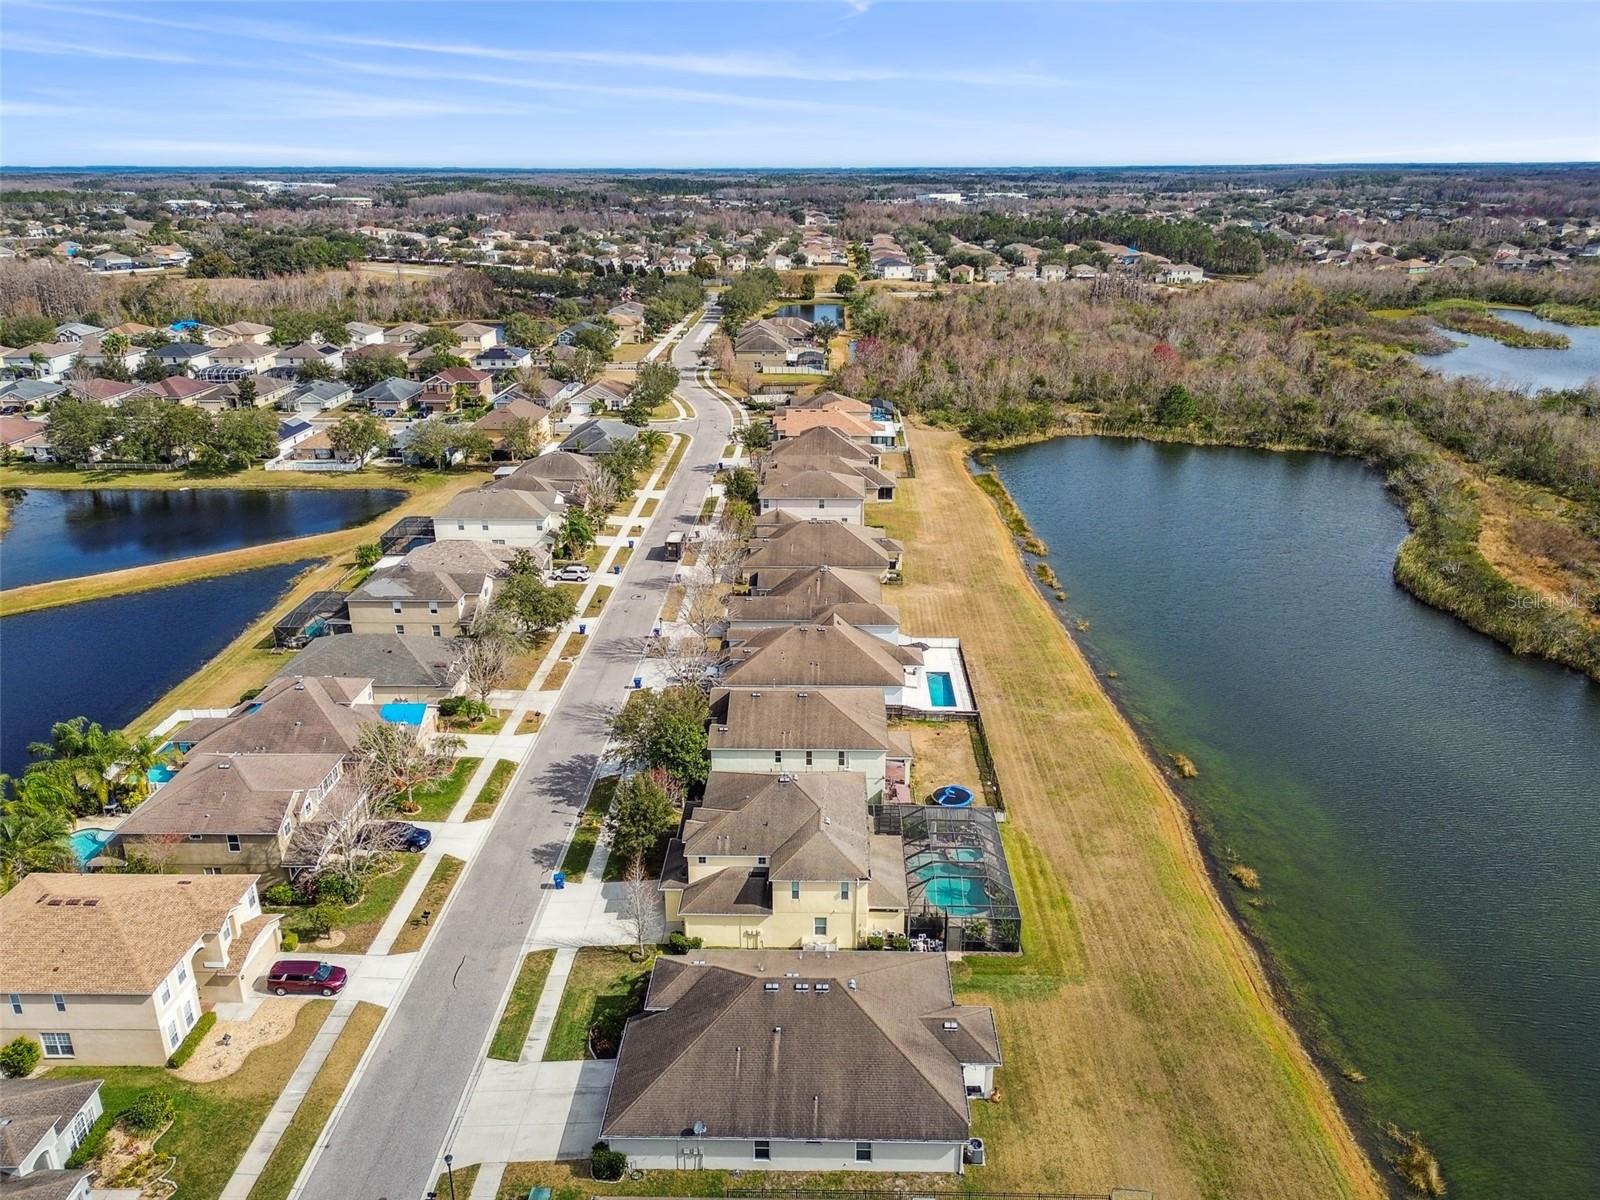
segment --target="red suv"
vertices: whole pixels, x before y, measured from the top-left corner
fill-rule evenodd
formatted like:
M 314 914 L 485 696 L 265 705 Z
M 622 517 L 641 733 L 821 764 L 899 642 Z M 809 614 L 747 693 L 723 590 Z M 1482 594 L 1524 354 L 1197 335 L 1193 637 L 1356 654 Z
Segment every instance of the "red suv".
M 315 960 L 279 960 L 272 965 L 267 978 L 268 987 L 275 995 L 282 996 L 293 993 L 332 996 L 343 990 L 348 978 L 346 968 Z

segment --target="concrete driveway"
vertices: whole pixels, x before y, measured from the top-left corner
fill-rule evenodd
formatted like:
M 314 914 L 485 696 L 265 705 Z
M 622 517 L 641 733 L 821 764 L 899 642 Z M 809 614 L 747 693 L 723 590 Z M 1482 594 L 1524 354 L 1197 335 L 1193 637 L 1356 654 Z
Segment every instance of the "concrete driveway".
M 451 1144 L 457 1163 L 467 1164 L 492 1161 L 547 1161 L 586 1158 L 598 1137 L 616 1065 L 613 1061 L 510 1063 L 491 1060 L 479 1077 L 463 1120 Z

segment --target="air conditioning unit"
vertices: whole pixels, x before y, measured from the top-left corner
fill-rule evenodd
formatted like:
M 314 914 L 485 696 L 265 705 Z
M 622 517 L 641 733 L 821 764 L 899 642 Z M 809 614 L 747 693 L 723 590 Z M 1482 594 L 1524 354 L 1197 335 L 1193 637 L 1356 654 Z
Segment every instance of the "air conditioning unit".
M 985 1147 L 983 1139 L 978 1137 L 968 1138 L 964 1153 L 965 1160 L 969 1165 L 980 1166 L 985 1165 Z

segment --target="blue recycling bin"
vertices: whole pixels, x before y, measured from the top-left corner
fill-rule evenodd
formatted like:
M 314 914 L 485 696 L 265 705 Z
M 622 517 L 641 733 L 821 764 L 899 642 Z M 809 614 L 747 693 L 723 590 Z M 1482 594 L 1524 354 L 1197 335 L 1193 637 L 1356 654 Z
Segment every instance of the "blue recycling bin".
M 623 567 L 619 564 L 614 564 L 611 569 L 611 572 L 615 575 L 620 575 Z
M 581 635 L 586 634 L 586 622 L 580 622 L 578 626 L 578 633 Z
M 641 676 L 633 676 L 633 687 L 635 690 L 642 688 L 643 681 Z
M 559 870 L 554 873 L 552 882 L 555 890 L 564 890 L 566 879 L 565 872 Z
M 631 550 L 635 547 L 635 539 L 629 538 L 627 543 L 627 547 Z

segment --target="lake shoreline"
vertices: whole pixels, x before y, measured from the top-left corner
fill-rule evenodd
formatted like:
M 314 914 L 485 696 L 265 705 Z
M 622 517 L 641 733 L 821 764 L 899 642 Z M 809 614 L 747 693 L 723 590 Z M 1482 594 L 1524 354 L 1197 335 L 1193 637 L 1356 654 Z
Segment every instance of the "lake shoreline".
M 1453 593 L 1454 584 L 1408 548 L 1427 544 L 1413 508 L 1414 498 L 1408 497 L 1391 476 L 1383 480 L 1384 491 L 1405 515 L 1410 534 L 1395 555 L 1393 574 L 1395 584 L 1418 601 L 1447 614 L 1502 646 L 1509 653 L 1547 659 L 1600 683 L 1600 659 L 1588 661 L 1576 653 L 1566 657 L 1533 649 L 1518 649 L 1516 631 L 1484 614 L 1476 617 L 1468 611 L 1467 597 Z M 1109 429 L 1097 428 L 1091 414 L 1073 414 L 1087 419 L 1085 427 L 1061 426 L 1050 431 L 973 444 L 973 456 L 1045 443 L 1060 438 L 1112 438 L 1167 444 L 1220 447 L 1282 453 L 1326 454 L 1333 457 L 1360 458 L 1378 471 L 1383 467 L 1369 457 L 1302 443 L 1249 440 L 1243 437 L 1217 437 L 1176 431 Z M 1485 562 L 1486 569 L 1502 587 L 1507 602 L 1502 605 L 1502 617 L 1511 608 L 1536 609 L 1550 606 L 1550 599 L 1520 586 Z M 1481 515 L 1475 537 L 1481 535 Z
M 1266 985 L 1266 999 L 1278 1016 L 1289 1026 L 1338 1107 L 1351 1134 L 1378 1174 L 1389 1176 L 1384 1144 L 1375 1123 L 1344 1074 L 1348 1064 L 1340 1064 L 1318 1035 L 1308 1002 L 1297 1000 L 1297 990 L 1265 937 L 1251 925 L 1240 908 L 1239 887 L 1226 872 L 1231 864 L 1219 850 L 1219 834 L 1198 802 L 1186 796 L 1167 755 L 1183 748 L 1162 749 L 1131 712 L 1109 675 L 1105 661 L 1076 632 L 1053 587 L 1035 572 L 1035 563 L 1048 562 L 1048 551 L 1036 552 L 1028 547 L 1027 538 L 1036 537 L 1031 530 L 1027 536 L 1013 532 L 1012 547 L 1031 586 L 1055 616 L 1069 642 L 1088 667 L 1096 687 L 1140 749 L 1149 770 L 1158 778 L 1172 805 L 1182 813 L 1209 885 L 1211 897 L 1249 948 Z M 972 446 L 967 461 L 974 480 L 989 476 L 1014 509 L 1022 511 L 998 473 L 979 458 L 995 449 L 1014 448 L 1055 440 L 1049 437 L 1017 439 L 1003 447 L 990 444 Z M 994 493 L 985 496 L 1006 520 L 1005 508 Z

